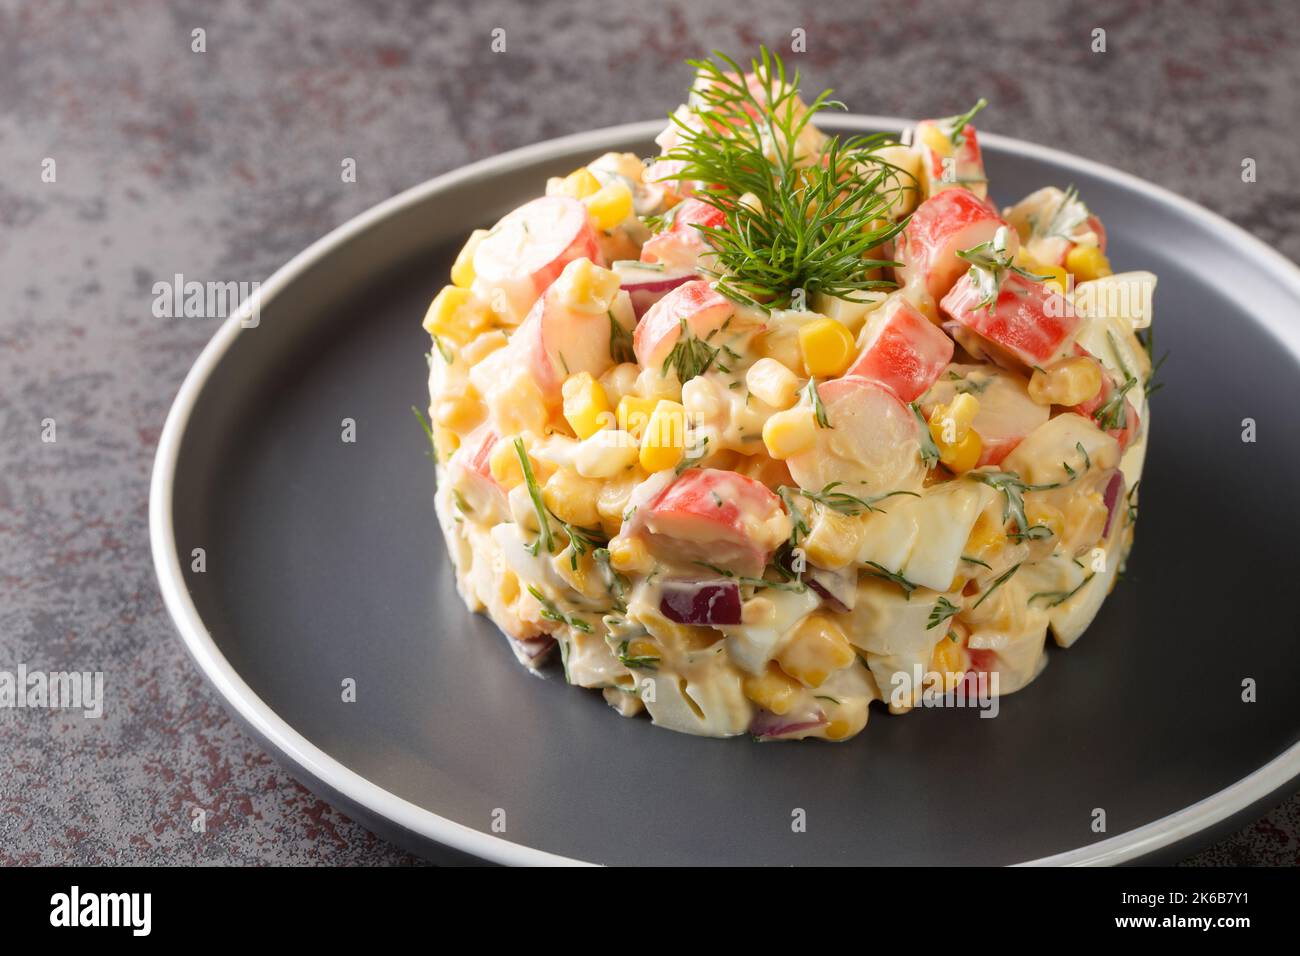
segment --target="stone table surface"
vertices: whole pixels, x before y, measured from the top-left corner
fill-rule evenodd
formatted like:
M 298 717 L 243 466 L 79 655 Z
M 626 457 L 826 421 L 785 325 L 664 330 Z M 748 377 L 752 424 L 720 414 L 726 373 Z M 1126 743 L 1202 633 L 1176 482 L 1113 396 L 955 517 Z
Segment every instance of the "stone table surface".
M 306 792 L 234 723 L 184 652 L 160 600 L 147 543 L 147 483 L 160 428 L 180 381 L 216 326 L 216 320 L 154 318 L 152 285 L 175 275 L 218 281 L 261 280 L 310 242 L 385 197 L 466 162 L 561 134 L 666 114 L 690 80 L 682 59 L 719 48 L 745 56 L 762 42 L 788 51 L 795 28 L 806 31 L 806 52 L 792 57 L 815 84 L 828 85 L 860 112 L 902 116 L 951 115 L 982 91 L 994 104 L 982 127 L 1068 150 L 1160 182 L 1238 223 L 1294 260 L 1300 259 L 1300 155 L 1294 144 L 1300 105 L 1300 19 L 1291 0 L 1067 3 L 916 0 L 900 4 L 830 1 L 501 3 L 256 0 L 0 0 L 0 669 L 104 670 L 108 691 L 105 717 L 92 721 L 60 711 L 0 710 L 0 863 L 399 864 L 417 862 Z M 1188 862 L 1294 864 L 1300 859 L 1300 800 L 1294 799 Z M 357 182 L 342 183 L 339 164 L 348 156 L 357 162 Z M 205 834 L 189 826 L 194 806 L 208 811 Z M 1242 183 L 1241 163 L 1256 159 L 1258 182 Z M 55 420 L 57 442 L 41 442 L 43 420 Z M 1097 28 L 1106 30 L 1106 52 L 1090 49 Z M 497 28 L 505 31 L 506 52 L 490 49 Z

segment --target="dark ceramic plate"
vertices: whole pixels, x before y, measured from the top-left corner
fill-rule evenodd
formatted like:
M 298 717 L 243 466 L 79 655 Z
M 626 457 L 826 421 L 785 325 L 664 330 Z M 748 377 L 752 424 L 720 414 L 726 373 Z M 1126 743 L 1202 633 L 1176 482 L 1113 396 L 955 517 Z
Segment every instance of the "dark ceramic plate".
M 1220 217 L 1129 176 L 1067 155 L 994 136 L 982 137 L 995 197 L 1005 203 L 1043 185 L 1075 183 L 1107 224 L 1117 265 L 1157 272 L 1156 319 L 1167 387 L 1156 396 L 1137 541 L 1128 571 L 1083 639 L 987 721 L 966 709 L 874 716 L 864 733 L 845 745 L 698 739 L 616 716 L 596 693 L 567 687 L 558 669 L 541 680 L 522 669 L 488 620 L 468 614 L 457 596 L 432 509 L 432 468 L 411 405 L 426 405 L 423 312 L 466 233 L 541 191 L 544 181 L 609 148 L 649 153 L 654 122 L 567 137 L 474 165 L 398 196 L 340 228 L 289 263 L 261 288 L 260 325 L 246 330 L 232 317 L 196 362 L 170 413 L 157 456 L 151 499 L 152 544 L 165 600 L 191 653 L 235 713 L 305 783 L 378 832 L 432 857 L 527 862 L 802 864 L 975 864 L 1116 862 L 1178 856 L 1289 788 L 1300 769 L 1300 713 L 1293 704 L 1300 649 L 1287 595 L 1300 576 L 1300 512 L 1287 492 L 1300 466 L 1300 270 Z M 848 117 L 831 128 L 900 129 L 900 122 Z M 340 441 L 342 419 L 356 420 L 356 443 Z M 1257 421 L 1258 441 L 1242 442 L 1244 418 Z M 191 571 L 192 549 L 205 549 L 206 572 Z M 1244 680 L 1257 681 L 1257 701 L 1242 701 Z M 357 701 L 342 702 L 341 684 L 356 681 Z M 806 831 L 792 828 L 795 810 L 805 811 Z

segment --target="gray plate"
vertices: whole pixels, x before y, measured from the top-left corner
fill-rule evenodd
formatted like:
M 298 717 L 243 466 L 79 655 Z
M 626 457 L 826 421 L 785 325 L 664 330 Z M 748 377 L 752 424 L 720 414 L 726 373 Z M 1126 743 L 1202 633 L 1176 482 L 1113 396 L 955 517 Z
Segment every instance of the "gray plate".
M 490 622 L 463 610 L 432 513 L 432 468 L 410 406 L 426 404 L 423 312 L 466 233 L 541 191 L 545 180 L 608 148 L 649 153 L 654 122 L 598 131 L 521 150 L 443 177 L 378 206 L 303 252 L 262 287 L 258 328 L 230 320 L 199 359 L 177 398 L 161 440 L 151 498 L 152 543 L 165 600 L 191 653 L 240 719 L 304 782 L 379 832 L 438 859 L 471 857 L 505 862 L 726 863 L 730 864 L 1112 862 L 1179 853 L 1290 786 L 1300 767 L 1300 714 L 1292 704 L 1300 652 L 1286 594 L 1300 576 L 1300 511 L 1285 493 L 1300 465 L 1299 273 L 1289 262 L 1209 212 L 1124 174 L 1017 141 L 982 135 L 995 197 L 1005 203 L 1043 185 L 1074 183 L 1107 224 L 1117 266 L 1156 271 L 1158 344 L 1172 353 L 1156 403 L 1136 548 L 1127 573 L 1084 638 L 1025 690 L 1003 700 L 998 719 L 978 720 L 973 711 L 927 711 L 896 719 L 876 712 L 863 735 L 844 745 L 697 739 L 617 717 L 595 693 L 567 687 L 557 669 L 541 680 L 519 667 Z M 831 127 L 898 130 L 899 122 L 862 116 Z M 1259 441 L 1241 442 L 1242 419 L 1257 420 Z M 356 419 L 356 444 L 340 441 L 342 419 Z M 1258 703 L 1241 701 L 1243 679 L 1258 681 Z M 206 549 L 206 573 L 190 571 L 193 548 Z M 340 701 L 345 677 L 357 681 L 357 702 Z M 791 832 L 794 810 L 806 811 L 807 832 Z M 1095 809 L 1105 810 L 1106 832 L 1093 832 Z

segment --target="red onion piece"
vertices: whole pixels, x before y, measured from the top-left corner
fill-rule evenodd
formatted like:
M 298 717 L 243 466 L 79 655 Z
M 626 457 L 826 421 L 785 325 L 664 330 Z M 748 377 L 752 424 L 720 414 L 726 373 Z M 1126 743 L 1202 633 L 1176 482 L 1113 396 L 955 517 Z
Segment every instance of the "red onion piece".
M 739 587 L 735 581 L 726 579 L 703 581 L 664 581 L 662 585 L 660 610 L 669 620 L 684 624 L 714 626 L 721 625 L 737 625 L 741 623 L 741 603 Z
M 619 270 L 621 288 L 628 292 L 631 300 L 636 318 L 640 319 L 646 311 L 673 289 L 698 277 L 694 272 L 664 271 L 631 267 Z
M 511 648 L 520 662 L 530 667 L 534 666 L 542 660 L 556 645 L 555 640 L 547 635 L 522 640 L 511 637 L 509 640 Z
M 776 715 L 766 710 L 761 710 L 756 715 L 750 725 L 749 732 L 754 736 L 761 739 L 775 739 L 789 736 L 825 725 L 829 721 L 823 712 L 818 711 L 814 716 L 802 715 L 798 717 Z
M 855 569 L 849 568 L 833 571 L 809 566 L 804 575 L 804 581 L 838 611 L 845 612 L 852 610 L 856 600 L 857 573 Z
M 1124 484 L 1123 473 L 1117 470 L 1112 476 L 1107 485 L 1103 497 L 1104 503 L 1108 510 L 1108 514 L 1103 531 L 1103 540 L 1109 537 L 1112 525 L 1122 493 Z

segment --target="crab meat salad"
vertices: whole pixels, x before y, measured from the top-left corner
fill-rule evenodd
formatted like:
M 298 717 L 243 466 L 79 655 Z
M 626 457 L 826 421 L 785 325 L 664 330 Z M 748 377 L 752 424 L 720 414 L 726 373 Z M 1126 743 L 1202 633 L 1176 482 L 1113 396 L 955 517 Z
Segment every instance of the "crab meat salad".
M 431 402 L 426 425 L 437 467 L 436 509 L 465 602 L 500 627 L 521 664 L 536 669 L 555 657 L 569 683 L 598 690 L 617 712 L 694 735 L 842 741 L 864 730 L 872 704 L 890 714 L 951 702 L 965 692 L 1011 693 L 1031 682 L 1044 666 L 1047 635 L 1067 648 L 1083 634 L 1116 580 L 1132 541 L 1153 386 L 1150 273 L 1112 274 L 1102 222 L 1073 188 L 1041 188 L 1002 210 L 992 202 L 974 120 L 985 103 L 951 117 L 923 120 L 902 135 L 825 135 L 813 120 L 839 105 L 825 93 L 807 101 L 779 58 L 764 50 L 746 69 L 720 55 L 699 62 L 687 102 L 673 112 L 653 158 L 610 152 L 544 185 L 546 192 L 469 237 L 427 313 Z

